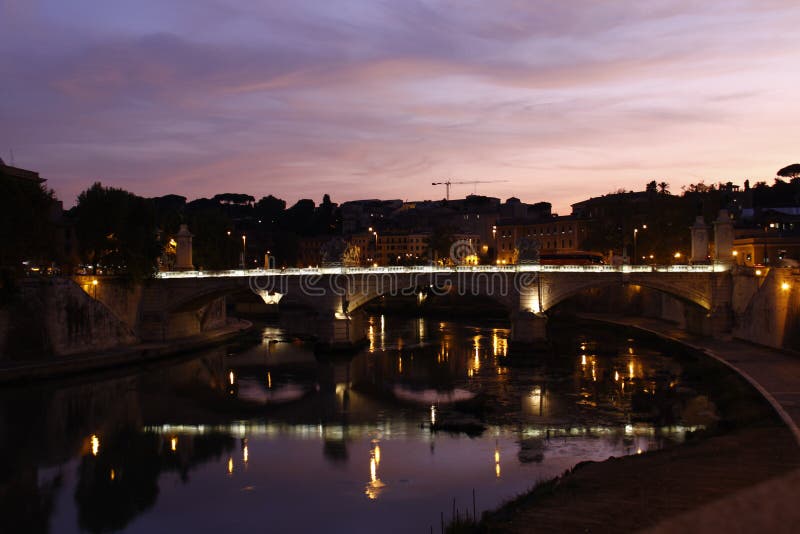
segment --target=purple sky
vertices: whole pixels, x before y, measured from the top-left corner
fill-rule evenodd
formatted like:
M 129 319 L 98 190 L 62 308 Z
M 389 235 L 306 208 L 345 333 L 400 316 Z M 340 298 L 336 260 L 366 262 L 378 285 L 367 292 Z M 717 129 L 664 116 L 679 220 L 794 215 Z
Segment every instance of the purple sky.
M 147 196 L 176 193 L 192 198 L 223 192 L 274 194 L 290 202 L 329 193 L 335 201 L 363 198 L 443 198 L 444 190 L 429 183 L 442 180 L 505 180 L 509 182 L 477 185 L 478 193 L 533 201 L 548 200 L 563 214 L 570 203 L 623 187 L 639 189 L 650 179 L 670 182 L 673 192 L 694 181 L 771 179 L 777 169 L 800 158 L 800 4 L 795 0 L 712 1 L 554 1 L 278 0 L 272 1 L 216 0 L 111 2 L 107 0 L 0 0 L 0 156 L 8 162 L 11 149 L 17 166 L 38 170 L 68 206 L 79 192 L 97 180 Z M 453 198 L 473 193 L 473 186 L 453 186 Z

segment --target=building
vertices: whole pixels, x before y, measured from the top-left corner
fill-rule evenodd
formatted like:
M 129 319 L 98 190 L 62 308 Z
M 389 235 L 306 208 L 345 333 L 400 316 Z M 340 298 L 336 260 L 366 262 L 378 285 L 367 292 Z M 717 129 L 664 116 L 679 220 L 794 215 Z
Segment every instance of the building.
M 545 219 L 535 220 L 505 220 L 498 223 L 494 231 L 497 251 L 496 260 L 497 264 L 509 264 L 516 263 L 518 258 L 518 249 L 522 240 L 528 240 L 532 244 L 537 245 L 541 254 L 549 254 L 575 253 L 583 250 L 582 246 L 588 232 L 590 221 L 573 216 L 556 216 Z
M 46 180 L 41 178 L 38 172 L 28 170 L 8 165 L 0 158 L 0 180 L 16 180 L 38 184 L 43 184 Z
M 740 265 L 753 266 L 775 266 L 787 263 L 794 263 L 800 261 L 800 209 L 767 209 L 759 212 L 756 223 L 748 227 L 736 228 L 733 246 L 733 252 L 736 262 Z
M 408 263 L 419 263 L 428 259 L 431 234 L 426 232 L 413 232 L 391 231 L 389 232 L 377 233 L 376 242 L 376 254 L 372 257 L 378 265 L 388 265 Z

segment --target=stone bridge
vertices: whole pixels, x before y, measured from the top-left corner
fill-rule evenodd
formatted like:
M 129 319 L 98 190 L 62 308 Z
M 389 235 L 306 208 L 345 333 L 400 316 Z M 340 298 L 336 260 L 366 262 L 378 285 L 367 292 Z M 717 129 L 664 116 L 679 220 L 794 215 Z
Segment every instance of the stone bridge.
M 314 324 L 313 334 L 324 346 L 337 347 L 357 343 L 365 333 L 355 320 L 359 308 L 376 298 L 386 295 L 416 295 L 420 303 L 430 296 L 451 293 L 480 296 L 494 300 L 507 309 L 512 323 L 512 343 L 536 343 L 545 337 L 546 312 L 563 301 L 587 289 L 606 286 L 632 284 L 658 290 L 694 307 L 716 333 L 730 328 L 732 290 L 730 265 L 719 265 L 627 266 L 562 265 L 472 266 L 449 268 L 428 266 L 361 268 L 330 267 L 306 269 L 162 273 L 143 288 L 137 329 L 142 339 L 168 339 L 181 337 L 194 330 L 200 331 L 209 319 L 218 319 L 220 298 L 239 292 L 255 292 L 268 303 L 278 303 L 281 309 L 306 310 L 308 324 Z

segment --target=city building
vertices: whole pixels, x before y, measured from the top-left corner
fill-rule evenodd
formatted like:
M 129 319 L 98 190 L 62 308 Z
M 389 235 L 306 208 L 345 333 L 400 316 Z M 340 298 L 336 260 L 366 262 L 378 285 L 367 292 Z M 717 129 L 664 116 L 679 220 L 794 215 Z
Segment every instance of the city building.
M 545 219 L 537 220 L 505 220 L 498 223 L 495 229 L 496 250 L 497 250 L 496 260 L 497 264 L 509 264 L 516 263 L 518 259 L 519 247 L 522 240 L 529 240 L 528 246 L 538 246 L 540 254 L 558 254 L 575 253 L 583 250 L 582 245 L 588 232 L 590 221 L 573 216 L 556 216 Z
M 756 219 L 753 224 L 747 227 L 736 228 L 733 244 L 733 252 L 736 262 L 741 265 L 752 266 L 775 266 L 788 263 L 796 265 L 800 258 L 800 208 L 758 210 Z

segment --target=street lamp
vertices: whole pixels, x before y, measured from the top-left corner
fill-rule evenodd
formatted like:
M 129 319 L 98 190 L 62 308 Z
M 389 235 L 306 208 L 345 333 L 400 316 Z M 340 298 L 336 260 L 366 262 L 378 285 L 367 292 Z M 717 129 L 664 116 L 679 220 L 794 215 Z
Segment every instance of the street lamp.
M 639 230 L 638 226 L 637 228 L 634 228 L 633 235 L 633 245 L 634 243 L 633 252 L 633 259 L 634 263 L 638 263 L 637 252 L 637 239 Z M 643 224 L 641 229 L 646 230 L 648 225 L 644 224 Z
M 369 230 L 373 233 L 374 239 L 374 243 L 375 259 L 377 259 L 378 253 L 378 235 L 377 231 L 373 231 L 371 226 Z

